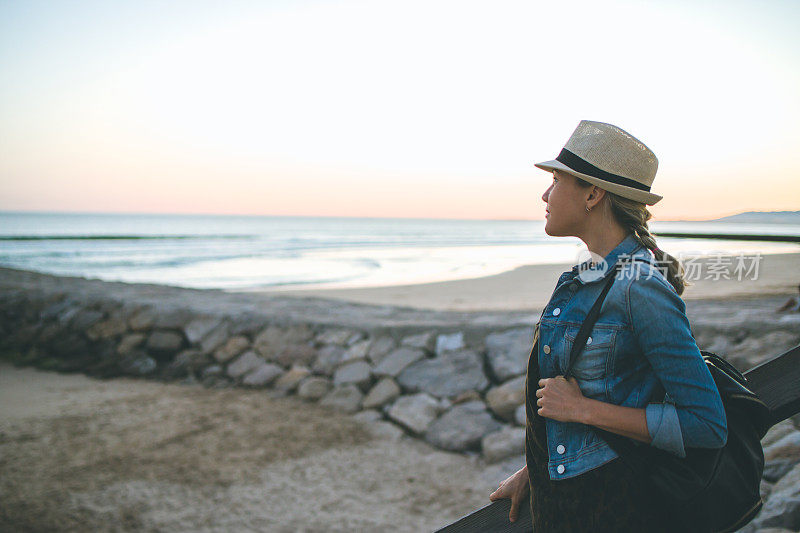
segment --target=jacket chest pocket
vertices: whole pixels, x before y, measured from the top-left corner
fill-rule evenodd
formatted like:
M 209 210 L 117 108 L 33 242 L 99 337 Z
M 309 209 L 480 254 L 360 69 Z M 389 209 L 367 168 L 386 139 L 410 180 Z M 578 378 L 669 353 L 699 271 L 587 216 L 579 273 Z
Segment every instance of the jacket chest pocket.
M 612 356 L 617 330 L 612 328 L 595 327 L 591 332 L 582 351 L 576 357 L 573 367 L 572 373 L 579 381 L 594 380 L 607 376 L 612 366 Z M 570 352 L 578 334 L 580 326 L 569 326 L 565 332 L 565 350 L 566 354 L 565 367 L 568 362 Z

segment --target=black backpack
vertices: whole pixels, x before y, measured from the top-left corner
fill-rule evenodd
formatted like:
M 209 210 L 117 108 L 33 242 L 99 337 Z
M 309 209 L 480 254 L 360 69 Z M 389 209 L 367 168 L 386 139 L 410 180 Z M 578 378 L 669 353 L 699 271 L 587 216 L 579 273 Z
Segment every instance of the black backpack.
M 768 406 L 753 392 L 748 389 L 747 380 L 737 369 L 716 354 L 700 350 L 719 392 L 726 412 L 728 431 L 726 444 L 720 448 L 685 448 L 686 456 L 682 458 L 664 450 L 591 426 L 635 473 L 645 479 L 646 500 L 652 502 L 652 511 L 677 531 L 688 532 L 720 532 L 737 531 L 757 515 L 763 504 L 760 494 L 760 485 L 764 467 L 764 459 L 761 440 L 771 425 Z M 621 264 L 617 263 L 605 286 L 581 327 L 574 343 L 565 377 L 569 377 L 574 361 L 584 346 L 593 326 L 599 315 L 603 300 L 614 281 Z

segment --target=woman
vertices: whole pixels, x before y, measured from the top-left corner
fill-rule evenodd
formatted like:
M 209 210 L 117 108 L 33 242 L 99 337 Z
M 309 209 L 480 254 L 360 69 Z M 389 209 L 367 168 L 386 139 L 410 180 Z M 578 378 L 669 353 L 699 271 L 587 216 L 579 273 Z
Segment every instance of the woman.
M 526 465 L 502 483 L 489 499 L 511 498 L 510 520 L 515 521 L 520 503 L 529 495 L 534 531 L 671 531 L 670 525 L 642 497 L 642 483 L 608 444 L 591 429 L 595 426 L 684 457 L 686 447 L 722 447 L 727 440 L 727 424 L 722 401 L 693 337 L 685 311 L 683 269 L 679 261 L 658 248 L 646 222 L 652 217 L 645 205 L 653 205 L 663 197 L 649 192 L 659 163 L 651 150 L 624 130 L 609 124 L 582 120 L 557 159 L 535 165 L 553 173 L 553 182 L 541 197 L 547 204 L 545 232 L 553 236 L 576 236 L 584 242 L 593 258 L 562 274 L 535 330 L 539 353 L 531 353 L 525 387 L 527 416 Z M 604 301 L 598 319 L 574 364 L 570 380 L 563 378 L 572 344 L 583 321 L 618 261 L 622 267 Z

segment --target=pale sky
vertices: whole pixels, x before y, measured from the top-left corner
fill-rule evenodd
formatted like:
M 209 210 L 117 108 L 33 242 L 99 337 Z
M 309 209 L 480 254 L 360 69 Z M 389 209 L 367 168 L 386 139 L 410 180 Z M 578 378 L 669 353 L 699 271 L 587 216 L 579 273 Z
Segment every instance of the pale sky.
M 247 2 L 155 1 L 39 2 L 0 2 L 0 210 L 516 219 L 543 219 L 549 175 L 532 164 L 555 157 L 581 119 L 615 123 L 644 142 L 657 154 L 661 164 L 652 191 L 665 197 L 651 209 L 655 220 L 715 218 L 747 210 L 800 210 L 800 59 L 800 1 L 641 2 L 607 1 L 297 1 Z

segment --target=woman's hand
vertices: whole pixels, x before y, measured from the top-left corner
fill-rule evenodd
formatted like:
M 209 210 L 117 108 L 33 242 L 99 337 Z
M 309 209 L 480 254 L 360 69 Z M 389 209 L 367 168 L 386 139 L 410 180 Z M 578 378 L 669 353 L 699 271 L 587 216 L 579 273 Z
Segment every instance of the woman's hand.
M 519 505 L 528 496 L 530 489 L 527 467 L 526 465 L 501 483 L 498 489 L 493 492 L 489 497 L 491 501 L 508 498 L 511 498 L 511 506 L 509 514 L 509 519 L 512 523 L 517 520 Z
M 550 378 L 540 379 L 538 383 L 540 387 L 536 392 L 538 409 L 537 413 L 541 416 L 563 422 L 583 422 L 584 411 L 583 406 L 586 399 L 581 392 L 576 379 L 572 376 L 568 380 L 561 376 Z

